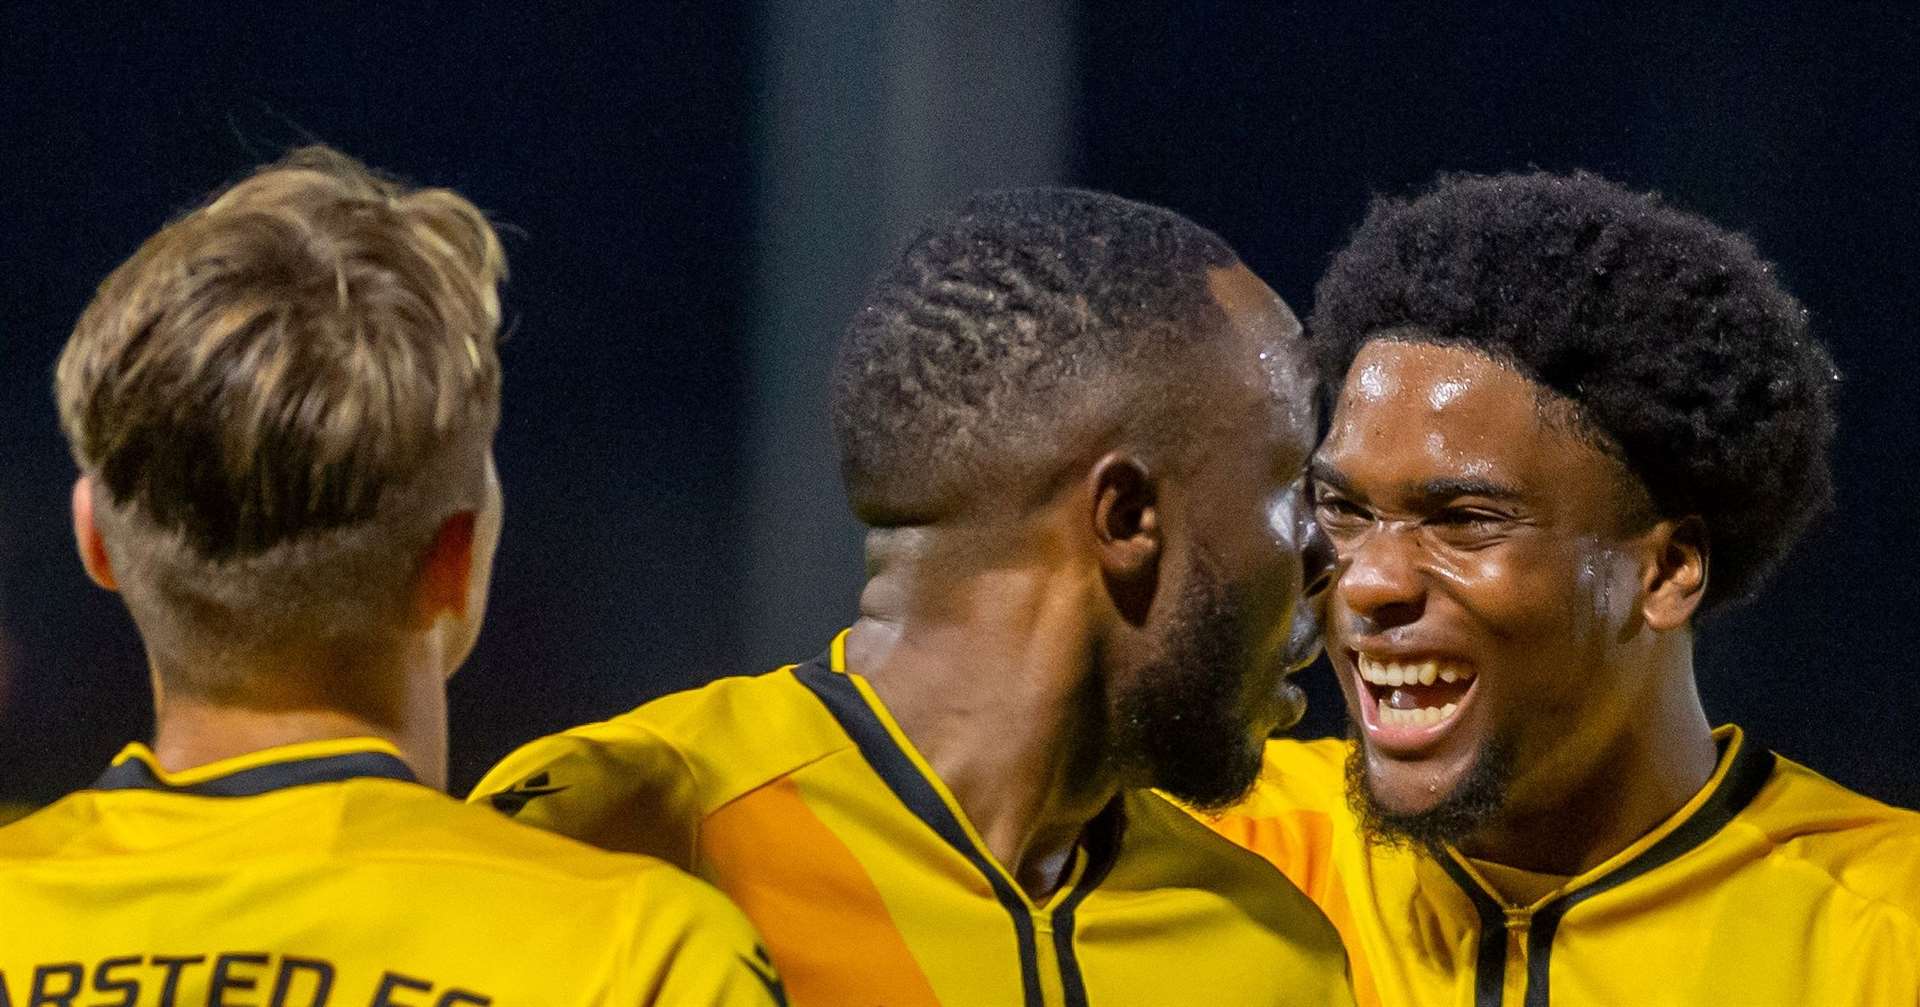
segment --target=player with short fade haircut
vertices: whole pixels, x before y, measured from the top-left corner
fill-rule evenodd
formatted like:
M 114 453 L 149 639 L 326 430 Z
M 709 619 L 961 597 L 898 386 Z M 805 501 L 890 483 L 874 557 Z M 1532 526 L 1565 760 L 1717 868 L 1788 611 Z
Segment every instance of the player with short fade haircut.
M 1198 805 L 1224 805 L 1245 792 L 1259 770 L 1263 739 L 1299 718 L 1302 693 L 1284 679 L 1319 650 L 1315 607 L 1329 553 L 1308 520 L 1303 478 L 1315 422 L 1312 366 L 1292 312 L 1212 233 L 1169 211 L 1090 191 L 1039 189 L 984 194 L 924 225 L 882 272 L 850 326 L 833 372 L 832 409 L 850 505 L 867 526 L 868 577 L 857 621 L 814 660 L 660 699 L 622 716 L 528 744 L 482 780 L 474 797 L 529 822 L 613 848 L 655 853 L 716 882 L 761 930 L 797 1004 L 1006 1004 L 1045 1007 L 1186 1003 L 1200 974 L 1218 1006 L 1350 1003 L 1343 951 L 1323 915 L 1279 873 L 1203 829 L 1147 788 L 1162 788 Z
M 1329 611 L 1328 651 L 1348 701 L 1352 741 L 1272 742 L 1254 795 L 1213 824 L 1306 884 L 1346 937 L 1361 1003 L 1515 1005 L 1759 1003 L 1882 1004 L 1920 1002 L 1920 816 L 1856 795 L 1773 753 L 1732 725 L 1711 729 L 1693 678 L 1694 626 L 1701 617 L 1756 594 L 1813 518 L 1831 505 L 1834 364 L 1808 331 L 1808 315 L 1744 236 L 1593 175 L 1448 176 L 1418 199 L 1380 199 L 1320 283 L 1310 329 L 1327 373 L 1343 383 L 1330 431 L 1313 461 L 1317 517 L 1340 555 Z
M 711 888 L 658 861 L 616 856 L 507 823 L 445 797 L 445 680 L 468 656 L 480 626 L 503 507 L 490 444 L 499 418 L 502 248 L 485 215 L 452 190 L 402 186 L 327 148 L 309 147 L 263 168 L 162 229 L 107 278 L 78 322 L 55 373 L 61 418 L 81 471 L 72 495 L 73 529 L 87 573 L 123 597 L 147 647 L 157 719 L 153 745 L 130 744 L 93 785 L 0 832 L 0 1002 L 60 1004 L 97 993 L 137 1002 L 373 1003 L 776 1004 L 782 994 L 748 923 Z
M 1171 460 L 1181 461 L 1179 416 L 1192 409 L 1195 389 L 1177 379 L 1182 355 L 1194 352 L 1194 331 L 1218 325 L 1220 309 L 1203 280 L 1209 271 L 1237 266 L 1237 255 L 1218 237 L 1169 211 L 1100 194 L 1069 190 L 1016 190 L 981 195 L 913 239 L 878 279 L 842 343 L 832 393 L 832 412 L 844 479 L 856 517 L 875 529 L 924 524 L 973 510 L 1023 503 L 979 490 L 983 483 L 1042 483 L 1058 465 L 1059 436 L 1103 412 Z

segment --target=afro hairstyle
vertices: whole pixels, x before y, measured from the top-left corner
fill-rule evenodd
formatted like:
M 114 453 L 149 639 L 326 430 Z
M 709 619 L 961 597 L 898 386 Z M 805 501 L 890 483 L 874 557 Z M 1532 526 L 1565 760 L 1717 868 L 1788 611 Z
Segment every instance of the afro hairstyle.
M 1833 496 L 1828 451 L 1834 427 L 1831 399 L 1839 377 L 1827 352 L 1808 335 L 1808 314 L 1746 237 L 1591 174 L 1446 175 L 1417 199 L 1379 198 L 1318 285 L 1308 330 L 1332 390 L 1366 342 L 1381 335 L 1468 347 L 1500 360 L 1574 404 L 1580 421 L 1641 480 L 1658 512 L 1665 517 L 1699 516 L 1707 528 L 1712 567 L 1702 613 L 1751 597 Z

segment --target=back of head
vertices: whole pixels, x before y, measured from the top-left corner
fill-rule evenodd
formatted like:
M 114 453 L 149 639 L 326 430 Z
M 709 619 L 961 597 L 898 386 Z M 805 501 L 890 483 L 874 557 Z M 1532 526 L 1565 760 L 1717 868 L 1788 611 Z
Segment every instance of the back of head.
M 1712 567 L 1704 606 L 1708 609 L 1752 595 L 1832 495 L 1827 449 L 1834 429 L 1830 397 L 1836 377 L 1828 354 L 1808 336 L 1807 314 L 1745 237 L 1592 175 L 1445 176 L 1431 191 L 1413 200 L 1379 199 L 1319 285 L 1309 329 L 1333 388 L 1366 341 L 1383 335 L 1471 347 L 1510 365 L 1571 403 L 1595 445 L 1620 457 L 1641 481 L 1663 517 L 1700 516 L 1710 537 Z
M 288 639 L 350 638 L 391 632 L 418 559 L 447 515 L 479 507 L 488 491 L 488 445 L 498 417 L 500 377 L 497 347 L 504 254 L 482 212 L 445 189 L 412 189 L 375 175 L 345 155 L 314 146 L 260 170 L 159 231 L 105 280 L 78 322 L 57 366 L 56 391 L 62 423 L 77 461 L 95 487 L 94 508 L 118 582 L 149 646 L 234 654 Z M 220 660 L 206 660 L 190 687 L 218 692 Z
M 832 412 L 846 486 L 856 515 L 873 528 L 928 524 L 989 507 L 1032 501 L 1096 428 L 1128 429 L 1147 441 L 1170 440 L 1168 414 L 1194 391 L 1169 380 L 1198 338 L 1224 329 L 1225 316 L 1209 290 L 1209 270 L 1234 265 L 1238 258 L 1218 237 L 1174 212 L 1099 193 L 1062 188 L 987 192 L 922 227 L 880 275 L 844 339 L 833 379 Z

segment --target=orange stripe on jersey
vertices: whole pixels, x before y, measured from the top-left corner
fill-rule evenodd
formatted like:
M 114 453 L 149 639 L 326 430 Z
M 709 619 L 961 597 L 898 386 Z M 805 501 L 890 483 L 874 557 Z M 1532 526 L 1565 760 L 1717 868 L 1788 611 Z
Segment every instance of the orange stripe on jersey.
M 813 814 L 791 778 L 781 778 L 731 802 L 709 815 L 701 824 L 700 851 L 717 885 L 730 894 L 761 932 L 794 1003 L 829 1003 L 846 988 L 848 970 L 857 969 L 871 1002 L 897 1007 L 940 1007 L 934 991 L 898 930 L 875 884 L 841 839 Z M 780 856 L 769 857 L 765 850 L 773 841 L 781 844 Z
M 1327 813 L 1315 811 L 1295 811 L 1272 816 L 1250 817 L 1230 813 L 1219 818 L 1203 817 L 1203 821 L 1216 832 L 1274 864 L 1283 873 L 1319 905 L 1346 942 L 1357 1007 L 1377 1007 L 1381 1004 L 1366 957 L 1355 952 L 1360 946 L 1353 913 L 1343 886 L 1339 882 L 1332 860 L 1332 817 Z

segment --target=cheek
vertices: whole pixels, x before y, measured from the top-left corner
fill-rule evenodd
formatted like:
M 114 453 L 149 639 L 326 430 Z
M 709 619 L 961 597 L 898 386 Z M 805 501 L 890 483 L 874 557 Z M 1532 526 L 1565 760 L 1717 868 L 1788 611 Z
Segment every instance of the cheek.
M 1633 635 L 1640 605 L 1639 570 L 1632 558 L 1619 550 L 1597 541 L 1579 542 L 1575 588 L 1570 599 L 1570 638 L 1586 645 L 1596 659 Z
M 1546 654 L 1562 652 L 1572 644 L 1589 636 L 1595 625 L 1596 596 L 1607 595 L 1610 582 L 1587 551 L 1559 543 L 1513 543 L 1470 553 L 1455 553 L 1439 558 L 1433 566 L 1436 579 L 1445 583 L 1444 593 L 1453 597 L 1499 644 L 1518 646 L 1537 656 L 1529 663 L 1559 664 L 1545 659 Z
M 1445 571 L 1453 597 L 1486 632 L 1487 658 L 1503 670 L 1497 680 L 1497 692 L 1524 699 L 1508 711 L 1542 727 L 1558 746 L 1571 731 L 1567 721 L 1601 720 L 1596 703 L 1605 705 L 1619 690 L 1596 688 L 1610 655 L 1628 635 L 1627 624 L 1633 608 L 1633 576 L 1620 554 L 1583 540 L 1564 540 L 1461 557 Z

